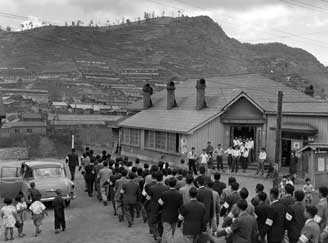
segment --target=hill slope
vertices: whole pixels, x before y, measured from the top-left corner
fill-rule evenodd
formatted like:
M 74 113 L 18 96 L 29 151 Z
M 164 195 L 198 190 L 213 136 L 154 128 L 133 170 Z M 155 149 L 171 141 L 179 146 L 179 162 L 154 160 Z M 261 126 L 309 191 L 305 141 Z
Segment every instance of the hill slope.
M 174 76 L 182 78 L 195 78 L 225 74 L 252 72 L 260 73 L 299 89 L 311 83 L 318 87 L 328 88 L 328 76 L 327 69 L 311 54 L 301 49 L 289 47 L 278 43 L 253 45 L 249 44 L 244 44 L 226 35 L 220 26 L 207 17 L 201 16 L 200 17 L 166 18 L 160 18 L 139 24 L 135 23 L 109 29 L 103 28 L 75 27 L 45 27 L 17 33 L 0 32 L 0 66 L 23 66 L 34 70 L 41 71 L 52 65 L 58 66 L 58 63 L 67 67 L 74 67 L 75 60 L 89 60 L 106 61 L 115 69 L 134 67 L 155 67 L 160 69 L 162 77 L 167 78 Z

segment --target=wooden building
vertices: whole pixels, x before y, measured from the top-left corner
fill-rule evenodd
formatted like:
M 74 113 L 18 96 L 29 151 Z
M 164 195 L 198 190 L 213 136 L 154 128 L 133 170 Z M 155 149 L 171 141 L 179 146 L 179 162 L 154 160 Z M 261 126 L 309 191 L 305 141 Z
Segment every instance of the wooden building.
M 328 143 L 328 103 L 308 96 L 298 91 L 259 75 L 253 74 L 243 75 L 225 76 L 209 78 L 205 80 L 189 80 L 175 87 L 173 82 L 168 83 L 167 90 L 152 95 L 152 90 L 149 85 L 145 85 L 143 91 L 143 100 L 130 106 L 128 110 L 136 112 L 131 117 L 120 123 L 120 138 L 122 153 L 129 156 L 137 156 L 143 159 L 157 161 L 161 155 L 165 155 L 169 161 L 176 162 L 181 158 L 181 153 L 188 151 L 194 146 L 199 153 L 206 146 L 208 141 L 212 141 L 213 147 L 220 143 L 225 149 L 231 144 L 234 137 L 251 138 L 255 141 L 255 149 L 257 154 L 263 146 L 267 150 L 269 162 L 274 160 L 277 101 L 277 94 L 280 90 L 284 92 L 282 135 L 282 166 L 289 167 L 291 151 L 295 151 L 312 142 L 323 143 Z

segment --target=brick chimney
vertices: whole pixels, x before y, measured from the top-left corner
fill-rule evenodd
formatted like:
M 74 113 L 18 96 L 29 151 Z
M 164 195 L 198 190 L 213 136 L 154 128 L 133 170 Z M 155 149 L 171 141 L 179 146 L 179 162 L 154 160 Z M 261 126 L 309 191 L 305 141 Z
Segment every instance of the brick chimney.
M 206 108 L 207 106 L 205 98 L 205 93 L 206 83 L 205 79 L 201 78 L 203 79 L 197 80 L 196 87 L 196 109 L 199 110 L 203 108 Z
M 146 109 L 151 107 L 152 105 L 151 96 L 153 92 L 153 88 L 148 83 L 144 85 L 142 90 L 143 92 L 143 109 Z
M 171 81 L 167 83 L 167 109 L 170 109 L 177 106 L 176 100 L 175 97 L 175 83 L 172 81 Z

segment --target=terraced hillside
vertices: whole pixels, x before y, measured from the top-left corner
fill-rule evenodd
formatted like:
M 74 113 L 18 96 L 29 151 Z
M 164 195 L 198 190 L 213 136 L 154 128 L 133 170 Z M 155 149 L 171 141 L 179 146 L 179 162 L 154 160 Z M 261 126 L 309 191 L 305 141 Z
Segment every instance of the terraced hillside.
M 314 84 L 317 90 L 324 88 L 328 89 L 328 70 L 311 54 L 301 49 L 294 48 L 278 43 L 253 45 L 245 44 L 227 36 L 220 26 L 207 17 L 201 15 L 200 17 L 166 18 L 157 18 L 147 22 L 126 24 L 118 27 L 103 27 L 99 28 L 79 27 L 58 27 L 54 26 L 44 27 L 23 32 L 0 32 L 0 66 L 9 67 L 23 66 L 36 71 L 41 71 L 50 66 L 74 69 L 75 61 L 80 60 L 91 60 L 104 61 L 110 64 L 113 69 L 118 71 L 123 68 L 158 68 L 162 78 L 178 77 L 182 79 L 228 74 L 254 72 L 260 73 L 299 89 L 303 89 L 306 85 Z

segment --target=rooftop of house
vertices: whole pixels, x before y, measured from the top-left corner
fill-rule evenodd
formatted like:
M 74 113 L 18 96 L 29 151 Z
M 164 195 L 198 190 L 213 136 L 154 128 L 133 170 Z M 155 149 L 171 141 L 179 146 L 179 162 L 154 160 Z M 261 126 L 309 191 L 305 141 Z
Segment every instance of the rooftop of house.
M 12 122 L 3 124 L 2 128 L 12 128 L 29 127 L 45 127 L 47 126 L 45 122 L 39 121 L 15 121 L 17 122 Z
M 259 109 L 264 113 L 273 114 L 277 112 L 277 97 L 278 91 L 283 91 L 283 113 L 294 115 L 313 115 L 328 116 L 328 102 L 327 102 L 308 96 L 301 92 L 283 85 L 272 80 L 256 74 L 249 74 L 245 75 L 223 76 L 218 77 L 206 78 L 206 84 L 205 97 L 207 108 L 196 110 L 196 80 L 189 80 L 176 86 L 175 95 L 177 106 L 167 110 L 167 89 L 164 90 L 151 96 L 152 102 L 152 107 L 143 110 L 143 101 L 141 100 L 130 105 L 128 109 L 140 112 L 123 121 L 119 125 L 123 127 L 138 128 L 145 128 L 153 130 L 157 130 L 170 131 L 184 133 L 191 133 L 199 127 L 219 116 L 232 104 L 241 97 L 245 97 Z
M 98 115 L 89 114 L 91 115 L 85 114 L 57 114 L 49 113 L 48 116 L 48 121 L 54 121 L 52 120 L 63 121 L 81 121 L 79 122 L 86 121 L 92 121 L 109 122 L 121 120 L 122 116 L 114 115 Z

